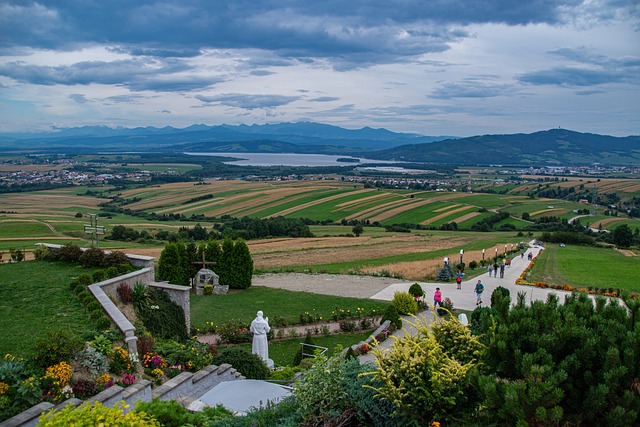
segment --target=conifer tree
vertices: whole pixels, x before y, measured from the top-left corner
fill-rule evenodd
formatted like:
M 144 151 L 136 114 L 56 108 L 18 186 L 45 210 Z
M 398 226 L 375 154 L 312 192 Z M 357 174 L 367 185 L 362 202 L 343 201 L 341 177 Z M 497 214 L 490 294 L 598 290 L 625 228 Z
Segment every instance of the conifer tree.
M 167 243 L 160 256 L 158 263 L 158 278 L 161 280 L 165 280 L 171 283 L 177 284 L 176 280 L 179 280 L 182 275 L 180 257 L 179 251 L 177 243 Z
M 234 244 L 232 238 L 226 237 L 221 246 L 222 251 L 220 257 L 217 267 L 218 268 L 217 273 L 219 276 L 219 281 L 220 285 L 228 285 L 233 288 L 234 284 L 232 283 L 233 279 L 231 272 L 232 267 L 233 263 L 233 252 Z
M 244 240 L 238 239 L 233 246 L 231 260 L 230 271 L 228 272 L 232 278 L 230 284 L 232 288 L 241 289 L 246 289 L 250 287 L 253 273 L 253 262 L 247 245 Z

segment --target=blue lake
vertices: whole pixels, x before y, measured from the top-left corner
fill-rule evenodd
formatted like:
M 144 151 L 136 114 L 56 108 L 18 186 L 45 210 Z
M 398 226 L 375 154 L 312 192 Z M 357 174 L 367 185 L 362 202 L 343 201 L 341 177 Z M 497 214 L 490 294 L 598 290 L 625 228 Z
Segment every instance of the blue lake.
M 354 166 L 366 163 L 397 163 L 392 161 L 384 161 L 361 158 L 359 163 L 353 162 L 338 162 L 337 158 L 355 158 L 350 156 L 340 155 L 306 154 L 272 153 L 239 153 L 219 152 L 213 153 L 191 152 L 187 152 L 186 155 L 213 156 L 236 157 L 240 160 L 224 162 L 230 164 L 244 166 L 275 166 L 279 165 L 286 166 Z

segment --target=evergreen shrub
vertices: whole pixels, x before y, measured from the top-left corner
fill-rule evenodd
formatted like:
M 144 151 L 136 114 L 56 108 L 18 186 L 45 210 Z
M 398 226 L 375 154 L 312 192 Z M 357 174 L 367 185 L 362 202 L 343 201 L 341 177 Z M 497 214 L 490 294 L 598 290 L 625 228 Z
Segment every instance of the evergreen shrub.
M 102 317 L 103 317 L 104 313 L 102 309 L 95 309 L 90 312 L 90 317 L 92 321 L 96 321 Z
M 403 315 L 407 315 L 416 314 L 418 310 L 418 305 L 414 297 L 408 293 L 404 292 L 396 292 L 391 303 L 397 310 L 398 314 Z
M 105 272 L 106 278 L 109 279 L 113 278 L 118 276 L 119 274 L 117 267 L 108 267 Z
M 79 258 L 79 262 L 85 267 L 89 268 L 102 266 L 103 261 L 104 257 L 104 252 L 101 248 L 93 247 L 85 250 Z
M 87 273 L 82 273 L 78 276 L 77 280 L 85 286 L 88 286 L 92 284 L 93 283 L 92 280 L 91 276 Z
M 396 329 L 400 329 L 402 326 L 402 320 L 400 317 L 396 308 L 393 304 L 389 304 L 386 308 L 383 314 L 381 319 L 381 323 L 385 322 L 385 321 L 389 320 Z
M 117 251 L 112 251 L 104 255 L 102 262 L 102 266 L 107 268 L 114 267 L 119 268 L 120 265 L 124 265 L 131 266 L 131 261 L 123 252 Z
M 408 293 L 413 296 L 416 297 L 422 296 L 424 293 L 424 292 L 420 284 L 416 283 L 415 283 L 410 286 Z
M 169 296 L 161 290 L 152 288 L 147 289 L 149 298 L 148 303 L 142 303 L 134 298 L 134 307 L 139 318 L 150 333 L 158 338 L 169 339 L 173 339 L 177 341 L 185 341 L 188 337 L 188 332 L 185 323 L 184 316 L 184 312 L 182 308 L 170 300 Z M 138 286 L 134 287 L 134 294 Z
M 242 348 L 238 347 L 228 347 L 220 351 L 219 355 L 213 358 L 213 363 L 218 366 L 224 363 L 227 363 L 231 365 L 239 372 L 248 379 L 266 380 L 269 376 L 270 370 L 261 357 Z
M 105 330 L 110 328 L 111 326 L 111 321 L 105 316 L 103 316 L 95 322 L 96 328 L 101 330 Z
M 53 258 L 61 261 L 70 262 L 78 262 L 83 252 L 81 248 L 76 245 L 71 243 L 67 243 L 58 249 L 53 257 Z
M 93 283 L 97 283 L 103 281 L 105 277 L 105 273 L 104 270 L 95 270 L 92 275 L 92 279 Z

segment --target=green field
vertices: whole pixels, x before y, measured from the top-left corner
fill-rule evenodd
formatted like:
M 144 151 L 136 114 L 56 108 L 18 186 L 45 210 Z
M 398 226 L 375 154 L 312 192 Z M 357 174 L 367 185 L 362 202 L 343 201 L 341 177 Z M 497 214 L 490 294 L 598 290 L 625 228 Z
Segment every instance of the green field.
M 82 336 L 92 329 L 92 323 L 85 308 L 68 288 L 69 282 L 80 274 L 93 272 L 78 265 L 39 261 L 17 263 L 0 265 L 0 338 L 0 354 L 23 354 L 29 351 L 35 338 L 44 336 L 47 330 L 56 329 L 64 329 L 78 336 Z
M 612 249 L 569 245 L 562 247 L 556 244 L 549 244 L 538 258 L 527 281 L 532 282 L 544 281 L 549 284 L 560 285 L 569 284 L 576 287 L 620 288 L 636 292 L 640 291 L 639 273 L 640 269 L 640 257 L 634 256 L 626 256 Z

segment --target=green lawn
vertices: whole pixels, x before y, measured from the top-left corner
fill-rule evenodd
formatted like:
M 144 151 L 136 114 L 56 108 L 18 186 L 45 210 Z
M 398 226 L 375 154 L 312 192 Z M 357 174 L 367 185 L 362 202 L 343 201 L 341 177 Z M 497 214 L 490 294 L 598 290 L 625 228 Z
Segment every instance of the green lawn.
M 255 318 L 257 310 L 262 310 L 273 326 L 276 316 L 283 317 L 288 324 L 299 323 L 299 318 L 301 313 L 314 311 L 322 315 L 324 319 L 329 319 L 333 310 L 337 307 L 354 311 L 358 308 L 364 309 L 366 313 L 370 313 L 373 308 L 382 312 L 389 303 L 367 299 L 348 298 L 300 292 L 295 292 L 256 286 L 245 290 L 231 290 L 227 295 L 191 296 L 191 323 L 196 326 L 200 326 L 207 322 L 218 324 L 231 319 L 242 320 L 248 324 Z
M 78 265 L 39 261 L 17 263 L 0 265 L 0 342 L 0 354 L 23 354 L 29 350 L 35 337 L 45 336 L 46 330 L 61 328 L 81 336 L 92 329 L 92 323 L 86 310 L 68 288 L 69 282 L 83 272 L 93 272 Z
M 534 282 L 543 281 L 550 284 L 561 285 L 568 284 L 578 287 L 620 288 L 632 291 L 640 291 L 640 284 L 638 280 L 640 268 L 640 258 L 626 256 L 612 249 L 569 245 L 562 247 L 556 244 L 549 244 L 538 258 L 538 259 L 527 281 Z
M 269 342 L 269 356 L 274 362 L 275 366 L 291 366 L 296 354 L 301 351 L 301 344 L 306 337 L 302 336 L 297 338 L 277 341 L 273 340 Z M 363 341 L 370 336 L 372 331 L 364 333 L 344 334 L 337 334 L 326 336 L 312 336 L 313 344 L 328 348 L 328 356 L 333 355 L 338 345 L 344 348 Z M 251 352 L 251 344 L 242 344 L 241 346 Z

